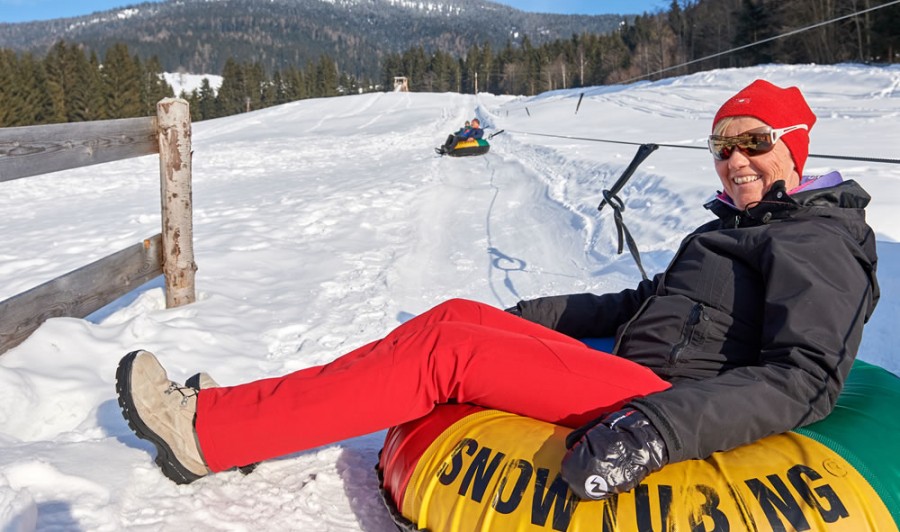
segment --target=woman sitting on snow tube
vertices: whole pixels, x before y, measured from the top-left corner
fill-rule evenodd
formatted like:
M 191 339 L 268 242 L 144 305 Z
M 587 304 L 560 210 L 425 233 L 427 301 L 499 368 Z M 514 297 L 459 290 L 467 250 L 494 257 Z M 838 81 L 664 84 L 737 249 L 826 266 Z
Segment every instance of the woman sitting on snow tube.
M 441 405 L 427 416 L 388 430 L 378 469 L 384 500 L 399 528 L 406 530 L 459 531 L 518 530 L 603 531 L 674 530 L 896 530 L 900 520 L 900 418 L 893 413 L 900 398 L 900 378 L 882 368 L 857 360 L 832 413 L 823 420 L 795 431 L 772 436 L 705 459 L 673 463 L 646 477 L 635 489 L 606 500 L 577 502 L 559 473 L 569 428 L 471 405 Z M 588 343 L 606 352 L 613 348 L 609 338 Z
M 449 136 L 444 144 L 438 148 L 436 148 L 436 152 L 441 155 L 461 156 L 480 155 L 488 152 L 490 148 L 489 143 L 483 139 L 483 129 L 481 128 L 479 119 L 475 118 L 465 127 Z
M 472 301 L 450 300 L 408 321 L 384 337 L 320 366 L 232 387 L 193 389 L 171 381 L 154 355 L 143 350 L 130 353 L 119 362 L 116 387 L 124 416 L 138 435 L 154 444 L 163 474 L 185 484 L 209 474 L 396 426 L 427 416 L 439 404 L 470 403 L 551 424 L 566 439 L 568 450 L 560 459 L 560 477 L 580 499 L 616 499 L 616 493 L 643 496 L 641 481 L 667 464 L 685 467 L 721 452 L 820 421 L 832 411 L 856 356 L 865 324 L 878 300 L 874 233 L 864 220 L 869 196 L 860 186 L 833 173 L 819 178 L 801 177 L 815 116 L 798 90 L 756 81 L 727 101 L 717 112 L 709 145 L 724 192 L 707 206 L 718 218 L 685 237 L 665 272 L 619 293 L 557 296 L 519 302 L 510 312 Z M 585 346 L 578 338 L 616 336 L 612 355 Z M 809 505 L 827 488 L 790 481 Z M 761 492 L 777 510 L 791 506 L 779 487 Z M 533 471 L 544 487 L 553 478 L 544 469 Z M 812 473 L 802 469 L 792 473 L 797 479 L 812 478 Z M 478 468 L 468 482 L 480 482 Z

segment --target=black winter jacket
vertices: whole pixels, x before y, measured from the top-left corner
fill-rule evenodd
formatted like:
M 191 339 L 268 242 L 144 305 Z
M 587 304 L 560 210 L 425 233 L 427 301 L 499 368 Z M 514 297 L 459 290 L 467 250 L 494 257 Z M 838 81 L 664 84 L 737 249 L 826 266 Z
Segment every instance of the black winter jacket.
M 873 311 L 880 295 L 875 274 L 877 260 L 873 230 L 866 224 L 864 209 L 871 197 L 856 183 L 848 180 L 832 187 L 786 195 L 783 182 L 778 181 L 758 205 L 741 212 L 715 199 L 706 206 L 720 218 L 700 227 L 684 239 L 665 271 L 631 289 L 607 295 L 580 294 L 546 297 L 517 303 L 523 317 L 577 338 L 616 336 L 615 354 L 640 363 L 673 384 L 671 389 L 631 401 L 631 405 L 647 415 L 666 441 L 670 462 L 699 458 L 820 420 L 832 410 L 860 345 L 863 326 Z

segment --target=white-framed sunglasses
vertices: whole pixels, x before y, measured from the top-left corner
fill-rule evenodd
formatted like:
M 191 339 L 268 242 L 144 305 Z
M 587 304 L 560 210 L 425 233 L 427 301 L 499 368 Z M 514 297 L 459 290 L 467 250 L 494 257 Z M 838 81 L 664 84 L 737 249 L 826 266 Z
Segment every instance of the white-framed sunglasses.
M 710 151 L 716 160 L 726 160 L 730 158 L 736 147 L 749 156 L 754 156 L 766 153 L 772 150 L 779 139 L 788 133 L 798 130 L 809 130 L 808 126 L 803 123 L 782 128 L 773 128 L 766 126 L 754 129 L 735 136 L 709 135 L 708 146 Z

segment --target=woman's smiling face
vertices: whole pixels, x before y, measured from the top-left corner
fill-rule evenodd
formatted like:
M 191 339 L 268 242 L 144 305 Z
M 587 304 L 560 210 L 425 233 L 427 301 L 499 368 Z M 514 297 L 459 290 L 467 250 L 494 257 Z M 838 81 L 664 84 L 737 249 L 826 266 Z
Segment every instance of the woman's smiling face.
M 729 158 L 724 160 L 715 160 L 715 167 L 725 191 L 734 202 L 737 208 L 743 210 L 754 203 L 759 202 L 775 181 L 784 180 L 788 192 L 799 185 L 800 177 L 795 170 L 790 151 L 780 139 L 771 151 L 750 157 L 739 149 L 735 149 Z M 750 117 L 736 117 L 730 120 L 722 131 L 716 133 L 725 136 L 736 136 L 754 129 L 767 126 L 767 124 L 758 119 Z

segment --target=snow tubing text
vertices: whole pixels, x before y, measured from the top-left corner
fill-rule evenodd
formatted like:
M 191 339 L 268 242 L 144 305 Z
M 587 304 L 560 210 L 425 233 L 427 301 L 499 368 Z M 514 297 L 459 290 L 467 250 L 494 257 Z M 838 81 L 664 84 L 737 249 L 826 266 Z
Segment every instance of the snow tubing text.
M 568 489 L 558 471 L 570 429 L 511 414 L 467 405 L 441 405 L 426 417 L 389 430 L 379 464 L 383 494 L 399 526 L 408 530 L 457 531 L 503 530 L 584 531 L 693 530 L 820 530 L 835 531 L 898 530 L 900 483 L 900 422 L 892 412 L 900 398 L 900 379 L 879 367 L 857 361 L 833 414 L 817 424 L 702 459 L 672 464 L 649 476 L 635 490 L 604 501 L 579 501 Z

